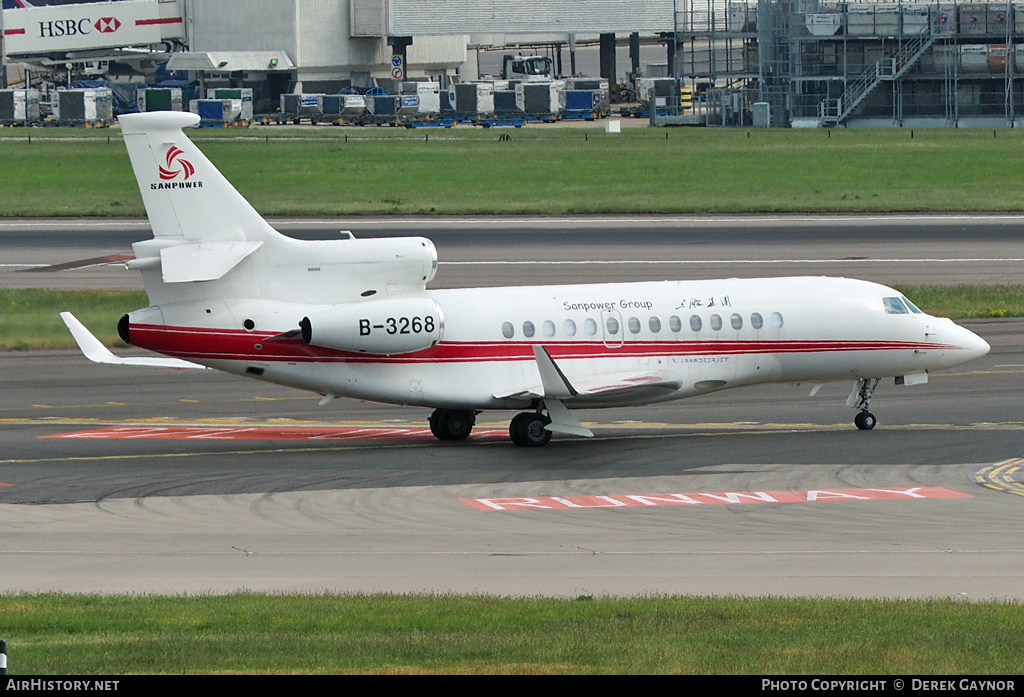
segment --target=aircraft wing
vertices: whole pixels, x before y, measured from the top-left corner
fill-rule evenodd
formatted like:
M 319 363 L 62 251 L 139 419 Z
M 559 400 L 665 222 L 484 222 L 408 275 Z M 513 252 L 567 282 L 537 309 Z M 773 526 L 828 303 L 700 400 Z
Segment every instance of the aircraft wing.
M 564 400 L 570 399 L 575 403 L 591 398 L 597 402 L 600 398 L 612 395 L 627 397 L 629 392 L 675 391 L 679 386 L 678 377 L 667 371 L 654 370 L 601 373 L 580 378 L 575 378 L 570 382 L 548 352 L 543 346 L 535 346 L 534 351 L 542 384 L 511 392 L 494 395 L 498 398 L 544 398 Z
M 173 368 L 180 369 L 205 369 L 205 366 L 175 358 L 153 357 L 120 357 L 110 352 L 71 312 L 61 312 L 60 316 L 72 334 L 86 358 L 94 362 L 107 364 Z

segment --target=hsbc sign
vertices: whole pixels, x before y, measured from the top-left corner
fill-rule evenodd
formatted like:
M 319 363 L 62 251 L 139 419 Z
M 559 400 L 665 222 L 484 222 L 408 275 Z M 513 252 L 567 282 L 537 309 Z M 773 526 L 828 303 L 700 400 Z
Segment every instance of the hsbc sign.
M 107 2 L 29 7 L 3 11 L 3 30 L 7 53 L 13 55 L 47 54 L 71 51 L 154 45 L 164 41 L 183 38 L 184 28 L 182 19 L 183 2 L 153 0 L 124 0 L 117 2 Z
M 115 17 L 104 17 L 94 21 L 89 18 L 56 20 L 42 22 L 38 22 L 39 29 L 38 38 L 49 38 L 89 34 L 95 31 L 102 33 L 114 33 L 121 26 L 121 22 Z

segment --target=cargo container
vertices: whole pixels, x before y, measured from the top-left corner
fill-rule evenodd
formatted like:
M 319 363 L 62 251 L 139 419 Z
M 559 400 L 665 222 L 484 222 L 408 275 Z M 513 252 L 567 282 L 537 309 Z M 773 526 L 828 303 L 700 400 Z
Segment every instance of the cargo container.
M 311 122 L 315 123 L 323 117 L 323 99 L 325 95 L 321 93 L 302 93 L 298 94 L 280 94 L 280 109 L 278 123 L 286 121 L 295 122 L 307 117 Z
M 183 97 L 181 88 L 146 88 L 137 91 L 137 108 L 139 112 L 162 111 L 183 111 Z
M 200 116 L 200 125 L 209 127 L 240 126 L 249 126 L 253 120 L 242 118 L 243 108 L 243 101 L 239 99 L 204 99 L 202 100 L 191 100 L 189 106 L 190 111 Z
M 109 88 L 64 89 L 56 92 L 57 99 L 54 105 L 54 114 L 59 125 L 69 126 L 106 127 L 113 123 L 112 93 Z
M 239 100 L 241 104 L 240 120 L 251 122 L 254 116 L 253 103 L 253 88 L 211 88 L 207 90 L 207 99 L 218 100 Z
M 516 98 L 516 92 L 513 90 L 495 90 L 493 94 L 494 98 L 494 112 L 497 114 L 509 114 L 522 113 L 518 108 Z
M 521 82 L 516 85 L 516 96 L 518 109 L 527 115 L 547 115 L 556 116 L 561 113 L 563 106 L 561 92 L 564 83 L 557 81 L 549 82 Z
M 460 114 L 485 114 L 494 112 L 494 84 L 479 82 L 477 83 L 464 83 L 452 85 L 449 91 L 451 102 L 456 112 Z
M 6 89 L 0 91 L 0 124 L 9 125 L 31 125 L 41 122 L 40 103 L 40 91 L 36 89 Z

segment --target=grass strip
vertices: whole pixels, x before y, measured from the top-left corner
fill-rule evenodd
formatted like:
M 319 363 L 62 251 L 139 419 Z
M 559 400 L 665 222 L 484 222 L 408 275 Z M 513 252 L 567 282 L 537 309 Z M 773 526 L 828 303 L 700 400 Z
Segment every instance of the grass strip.
M 63 311 L 71 311 L 107 346 L 124 346 L 117 335 L 116 326 L 121 316 L 127 312 L 148 306 L 149 302 L 145 293 L 141 291 L 22 289 L 0 290 L 0 350 L 68 349 L 77 346 L 58 314 Z
M 67 291 L 43 289 L 0 290 L 0 350 L 69 349 L 77 346 L 58 315 L 62 311 L 71 311 L 105 344 L 112 347 L 124 346 L 117 335 L 116 326 L 121 316 L 127 312 L 148 306 L 147 295 L 141 291 L 101 291 L 89 290 Z M 921 285 L 917 286 L 902 286 L 898 289 L 929 314 L 957 319 L 1024 316 L 1024 285 L 968 286 Z
M 1020 129 L 778 129 L 628 129 L 617 135 L 594 129 L 524 127 L 511 133 L 511 141 L 499 141 L 499 132 L 462 127 L 432 134 L 395 129 L 265 128 L 242 136 L 198 130 L 189 135 L 263 215 L 444 214 L 569 214 L 857 212 L 1024 211 L 1024 131 Z M 62 129 L 41 129 L 46 138 L 1 137 L 0 216 L 119 216 L 144 214 L 124 145 L 115 134 L 87 136 Z
M 890 600 L 669 597 L 549 599 L 443 595 L 341 595 L 272 596 L 245 594 L 222 596 L 140 597 L 50 594 L 0 596 L 0 626 L 8 643 L 8 674 L 319 673 L 618 674 L 698 673 L 702 674 L 943 675 L 1018 674 L 1024 659 L 1024 616 L 1018 603 Z

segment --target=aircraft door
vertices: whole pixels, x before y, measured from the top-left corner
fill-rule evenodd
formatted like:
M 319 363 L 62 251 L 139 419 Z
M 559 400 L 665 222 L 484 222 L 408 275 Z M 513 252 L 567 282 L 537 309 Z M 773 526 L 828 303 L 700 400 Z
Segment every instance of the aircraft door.
M 624 342 L 625 330 L 622 319 L 621 313 L 615 309 L 604 309 L 601 314 L 601 323 L 603 335 L 603 342 L 606 347 L 613 348 L 619 348 L 623 346 Z

